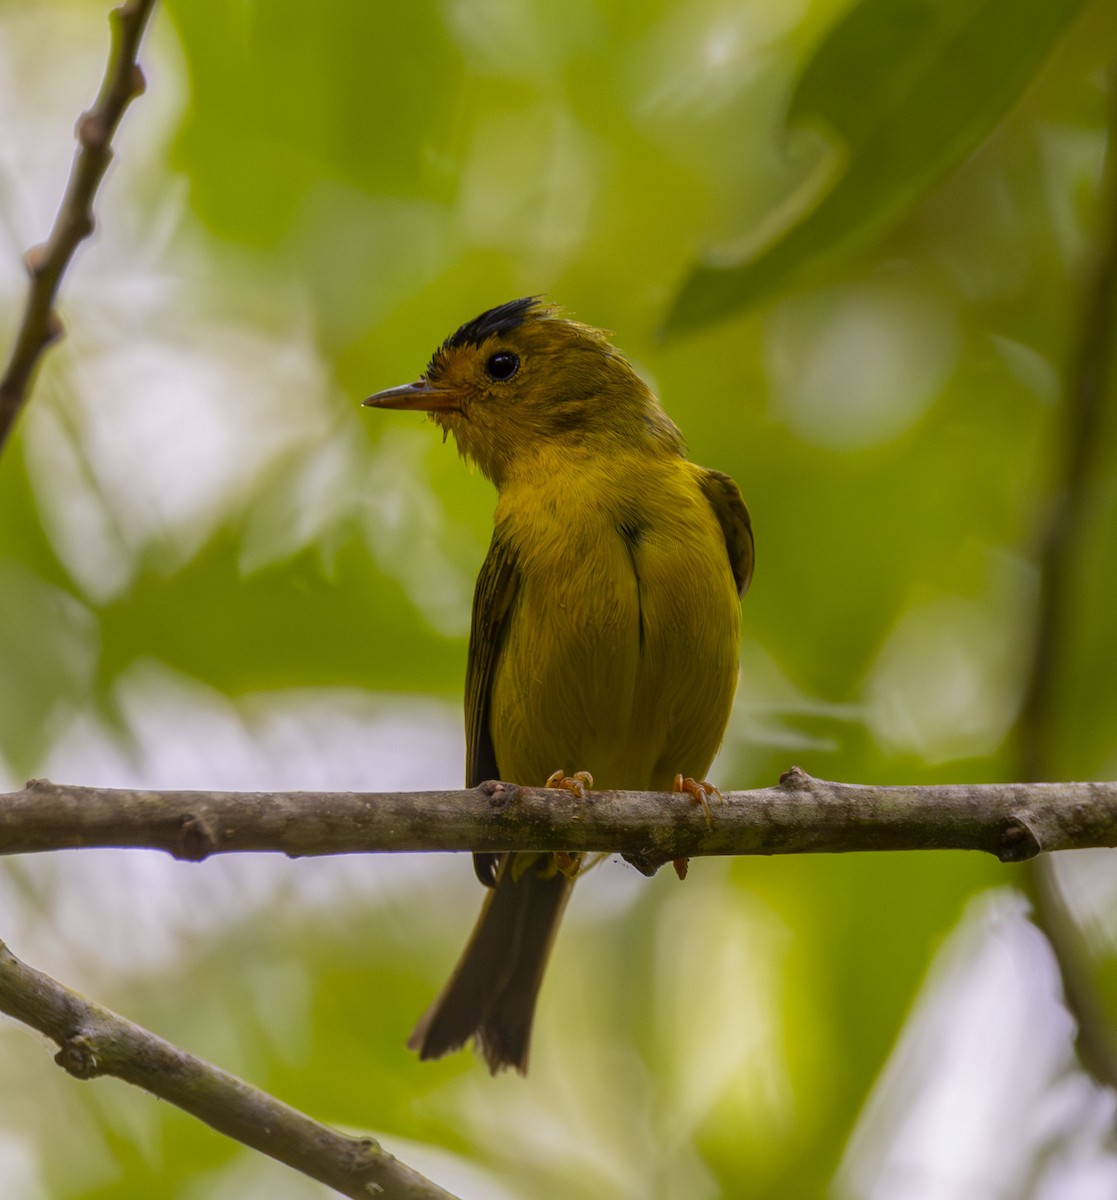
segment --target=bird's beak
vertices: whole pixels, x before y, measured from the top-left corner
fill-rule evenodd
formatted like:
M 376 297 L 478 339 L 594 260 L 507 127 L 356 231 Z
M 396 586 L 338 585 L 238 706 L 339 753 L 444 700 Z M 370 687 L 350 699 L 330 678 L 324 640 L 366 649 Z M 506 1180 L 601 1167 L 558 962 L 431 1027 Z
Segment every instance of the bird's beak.
M 415 382 L 376 393 L 363 401 L 363 405 L 388 409 L 415 410 L 433 412 L 462 411 L 462 399 L 460 394 L 451 389 L 433 385 L 425 378 Z

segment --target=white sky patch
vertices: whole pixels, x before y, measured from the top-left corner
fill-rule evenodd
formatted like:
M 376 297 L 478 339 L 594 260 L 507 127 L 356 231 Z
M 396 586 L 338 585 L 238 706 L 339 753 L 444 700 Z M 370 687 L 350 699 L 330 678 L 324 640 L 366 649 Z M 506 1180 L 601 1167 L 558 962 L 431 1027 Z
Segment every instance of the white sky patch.
M 42 773 L 55 780 L 97 786 L 263 790 L 415 790 L 460 786 L 463 756 L 460 716 L 455 709 L 437 702 L 343 691 L 299 691 L 256 695 L 236 704 L 156 663 L 137 664 L 118 684 L 117 699 L 127 732 L 114 735 L 89 715 L 74 720 L 44 764 Z M 230 855 L 199 864 L 180 863 L 159 852 L 87 850 L 17 859 L 0 872 L 0 906 L 9 916 L 5 936 L 20 956 L 96 994 L 98 984 L 179 965 L 183 938 L 220 930 L 234 913 L 239 921 L 284 904 L 328 910 L 340 904 L 372 905 L 444 868 L 438 855 L 351 855 L 291 861 L 280 855 Z
M 74 118 L 93 102 L 104 72 L 111 36 L 106 12 L 94 6 L 5 5 L 0 12 L 0 190 L 4 196 L 0 219 L 0 310 L 23 304 L 26 284 L 20 257 L 30 246 L 46 241 L 61 200 L 75 152 Z M 79 311 L 96 311 L 103 296 L 99 276 L 113 263 L 128 260 L 130 275 L 139 275 L 151 262 L 155 248 L 164 244 L 182 206 L 182 190 L 173 188 L 162 165 L 170 135 L 185 99 L 178 48 L 168 22 L 153 21 L 144 39 L 144 67 L 149 87 L 136 103 L 144 112 L 139 120 L 134 110 L 127 111 L 113 141 L 118 151 L 98 194 L 98 226 L 92 238 L 82 243 L 66 276 L 62 306 L 67 326 Z M 156 180 L 159 188 L 155 196 L 149 191 Z
M 110 30 L 106 11 L 87 5 L 50 6 L 6 5 L 0 13 L 0 178 L 3 184 L 6 227 L 0 227 L 0 246 L 10 237 L 15 254 L 0 254 L 0 258 L 19 261 L 19 254 L 30 245 L 45 240 L 62 196 L 76 146 L 74 135 L 75 117 L 92 104 L 102 80 L 110 44 Z M 145 37 L 144 58 L 149 87 L 138 103 L 144 106 L 144 119 L 136 121 L 127 112 L 114 140 L 118 146 L 127 141 L 129 155 L 116 158 L 102 189 L 128 191 L 129 179 L 149 169 L 152 158 L 164 152 L 170 127 L 181 108 L 184 95 L 174 39 L 155 21 Z
M 61 309 L 68 336 L 46 358 L 36 398 L 23 419 L 28 466 L 45 527 L 56 551 L 87 596 L 107 602 L 129 586 L 144 556 L 169 571 L 188 559 L 228 514 L 242 508 L 266 469 L 296 449 L 313 450 L 331 431 L 329 388 L 299 284 L 255 275 L 256 296 L 238 296 L 205 238 L 196 238 L 183 184 L 166 169 L 166 148 L 183 103 L 182 65 L 167 22 L 154 22 L 143 47 L 148 88 L 115 135 L 119 151 L 101 190 L 96 235 L 81 246 L 67 274 Z M 0 174 L 6 224 L 0 227 L 0 260 L 16 264 L 26 248 L 45 239 L 56 214 L 74 153 L 73 117 L 91 102 L 99 85 L 109 44 L 109 26 L 103 10 L 6 8 L 0 28 Z M 24 298 L 23 272 L 0 271 L 0 315 L 17 312 Z M 234 315 L 248 304 L 271 325 L 249 329 Z
M 127 739 L 120 742 L 90 720 L 76 722 L 56 746 L 44 770 L 57 778 L 80 779 L 88 785 L 176 788 L 385 790 L 460 787 L 464 750 L 461 720 L 456 708 L 432 700 L 367 693 L 358 690 L 302 689 L 254 694 L 234 702 L 202 684 L 151 660 L 137 664 L 119 678 L 115 696 L 126 725 Z
M 1057 854 L 1046 857 L 1062 895 L 1069 906 L 1075 919 L 1092 945 L 1102 953 L 1109 955 L 1117 954 L 1117 850 L 1097 848 Z M 1101 778 L 1113 778 L 1104 773 Z
M 1117 1194 L 1117 1164 L 1103 1149 L 1113 1117 L 1113 1101 L 1075 1072 L 1071 1044 L 1073 1024 L 1062 1003 L 1059 976 L 1044 938 L 1027 919 L 1024 900 L 1009 890 L 979 895 L 939 953 L 897 1045 L 871 1093 L 852 1136 L 839 1175 L 836 1196 L 850 1200 L 1006 1200 L 1029 1194 L 1028 1179 L 1042 1153 L 1058 1145 L 1061 1157 L 1045 1164 L 1051 1183 L 1061 1176 L 1062 1189 L 1044 1192 L 1059 1197 Z M 1096 1176 L 1105 1173 L 1107 1192 L 1065 1191 L 1070 1177 Z
M 3 1182 L 5 1194 L 19 1200 L 48 1200 L 48 1194 L 38 1168 L 38 1156 L 29 1140 L 17 1134 L 0 1130 L 0 1178 Z
M 173 569 L 188 559 L 229 513 L 243 507 L 268 467 L 296 448 L 313 447 L 329 437 L 331 419 L 324 374 L 305 327 L 276 337 L 232 327 L 187 305 L 175 284 L 168 280 L 142 330 L 131 328 L 134 319 L 122 303 L 115 333 L 77 338 L 65 359 L 70 389 L 53 388 L 26 416 L 29 469 L 52 544 L 88 595 L 105 601 L 127 586 L 145 553 L 154 554 L 163 569 Z M 102 303 L 111 312 L 115 301 L 109 283 Z M 172 314 L 186 307 L 174 332 Z

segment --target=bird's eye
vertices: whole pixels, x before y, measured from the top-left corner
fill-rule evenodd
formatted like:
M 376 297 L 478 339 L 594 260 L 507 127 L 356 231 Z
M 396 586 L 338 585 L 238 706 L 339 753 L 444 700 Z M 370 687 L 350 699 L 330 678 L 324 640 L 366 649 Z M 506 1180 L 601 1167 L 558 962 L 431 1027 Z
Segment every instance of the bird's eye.
M 486 363 L 486 370 L 490 377 L 498 381 L 505 381 L 511 378 L 519 368 L 520 360 L 516 354 L 506 351 L 498 351 L 490 356 Z

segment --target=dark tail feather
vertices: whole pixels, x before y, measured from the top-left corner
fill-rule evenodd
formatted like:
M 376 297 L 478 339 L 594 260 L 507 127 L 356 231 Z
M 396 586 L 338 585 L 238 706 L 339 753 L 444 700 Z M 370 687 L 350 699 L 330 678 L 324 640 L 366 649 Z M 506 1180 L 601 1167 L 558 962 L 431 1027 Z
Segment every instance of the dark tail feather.
M 457 1049 L 473 1036 L 492 1073 L 509 1066 L 526 1073 L 531 1029 L 536 1000 L 557 928 L 574 881 L 555 869 L 552 856 L 524 855 L 537 861 L 514 873 L 510 859 L 502 861 L 496 887 L 489 893 L 473 933 L 449 981 L 414 1029 L 407 1045 L 425 1059 L 436 1058 Z

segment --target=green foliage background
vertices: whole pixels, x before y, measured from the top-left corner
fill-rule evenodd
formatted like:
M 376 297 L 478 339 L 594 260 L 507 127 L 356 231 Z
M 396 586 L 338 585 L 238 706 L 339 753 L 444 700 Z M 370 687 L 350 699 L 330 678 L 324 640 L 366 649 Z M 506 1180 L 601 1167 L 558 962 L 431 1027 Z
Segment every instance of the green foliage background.
M 1034 634 L 1037 547 L 1058 481 L 1067 382 L 1099 244 L 1102 163 L 1111 131 L 1117 10 L 1103 0 L 737 0 L 416 0 L 409 4 L 171 1 L 159 10 L 142 56 L 150 86 L 123 122 L 98 228 L 63 287 L 68 340 L 51 351 L 17 438 L 0 463 L 0 775 L 153 786 L 428 788 L 461 780 L 460 697 L 470 590 L 488 538 L 492 494 L 418 418 L 359 410 L 368 392 L 414 378 L 442 337 L 487 306 L 543 291 L 614 338 L 655 385 L 700 462 L 737 477 L 755 516 L 759 569 L 745 605 L 742 688 L 716 777 L 727 788 L 767 784 L 794 761 L 817 776 L 883 782 L 1006 780 L 1020 774 L 1014 730 Z M 1020 869 L 949 854 L 696 862 L 685 886 L 610 863 L 580 884 L 542 997 L 531 1075 L 492 1081 L 468 1054 L 420 1066 L 402 1044 L 462 944 L 480 898 L 465 860 L 167 863 L 153 855 L 88 853 L 0 864 L 0 933 L 22 957 L 325 1121 L 366 1131 L 462 1197 L 1104 1197 L 1117 1190 L 1111 1098 L 1076 1068 L 1057 974 L 1016 890 Z M 0 1027 L 0 1170 L 5 1198 L 305 1196 L 324 1190 L 227 1143 L 178 1113 L 111 1081 L 82 1087 L 61 1076 L 26 1030 Z M 45 236 L 66 176 L 74 118 L 93 96 L 107 49 L 104 4 L 0 0 L 0 336 L 11 333 L 21 300 L 20 252 Z M 1076 568 L 1051 732 L 1053 777 L 1102 778 L 1117 774 L 1113 421 L 1108 421 Z M 1062 860 L 1058 879 L 1090 939 L 1102 1002 L 1113 1007 L 1115 893 L 1108 854 Z

